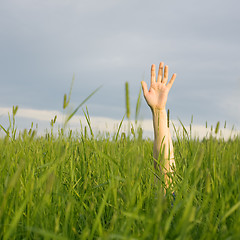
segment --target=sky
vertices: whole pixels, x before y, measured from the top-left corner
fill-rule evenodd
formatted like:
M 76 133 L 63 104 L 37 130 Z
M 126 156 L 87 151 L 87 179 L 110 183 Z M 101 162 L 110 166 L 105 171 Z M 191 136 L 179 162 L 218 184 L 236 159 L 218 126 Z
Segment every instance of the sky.
M 240 2 L 236 0 L 223 1 L 211 0 L 195 1 L 191 0 L 173 1 L 109 0 L 0 0 L 0 124 L 6 126 L 7 117 L 6 109 L 10 109 L 13 105 L 18 105 L 20 109 L 32 110 L 31 115 L 19 117 L 19 126 L 24 127 L 24 118 L 36 122 L 44 120 L 35 117 L 36 112 L 57 111 L 62 113 L 63 95 L 69 91 L 73 75 L 76 77 L 73 86 L 70 107 L 72 109 L 82 102 L 88 95 L 98 87 L 103 86 L 86 104 L 91 117 L 121 120 L 125 112 L 125 98 L 124 87 L 125 81 L 129 82 L 131 109 L 131 118 L 134 119 L 135 108 L 141 81 L 146 81 L 149 87 L 151 63 L 158 64 L 162 61 L 169 66 L 170 74 L 176 73 L 177 77 L 170 92 L 167 106 L 170 110 L 172 120 L 181 119 L 186 125 L 190 123 L 192 114 L 195 125 L 205 125 L 206 121 L 214 125 L 219 121 L 223 124 L 225 120 L 230 129 L 233 125 L 240 128 L 240 31 L 239 27 L 240 17 L 239 13 Z M 151 113 L 142 96 L 140 118 L 148 121 L 151 117 Z M 81 108 L 77 115 L 84 116 Z

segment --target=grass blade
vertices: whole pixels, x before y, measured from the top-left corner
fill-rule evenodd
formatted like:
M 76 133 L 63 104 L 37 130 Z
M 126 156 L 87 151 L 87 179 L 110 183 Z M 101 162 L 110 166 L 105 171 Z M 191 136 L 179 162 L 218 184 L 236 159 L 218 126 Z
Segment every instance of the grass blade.
M 139 91 L 136 107 L 135 118 L 135 124 L 137 124 L 137 122 L 140 110 L 141 104 L 141 90 L 142 92 L 141 87 Z
M 90 118 L 87 107 L 86 108 L 86 112 L 88 113 L 86 113 L 83 111 L 84 114 L 88 125 L 89 127 L 92 138 L 94 138 L 94 136 L 91 125 L 90 120 Z
M 129 90 L 129 85 L 127 81 L 125 84 L 125 94 L 126 108 L 126 114 L 128 119 L 130 119 L 130 105 Z
M 178 118 L 179 121 L 183 129 L 183 130 L 187 136 L 187 137 L 189 141 L 189 136 L 187 131 L 184 125 L 180 119 Z
M 221 220 L 222 223 L 227 217 L 228 217 L 240 207 L 240 201 L 237 203 L 228 211 L 226 213 Z
M 66 125 L 70 120 L 76 113 L 81 106 L 89 99 L 103 86 L 101 86 L 99 87 L 93 91 L 90 95 L 83 100 L 82 103 L 80 103 L 76 109 L 69 115 L 64 124 L 65 127 Z
M 21 217 L 25 207 L 26 207 L 27 201 L 27 200 L 26 198 L 16 213 L 12 221 L 11 222 L 10 227 L 6 233 L 4 237 L 4 239 L 9 239 L 9 238 L 12 234 L 15 228 Z
M 7 130 L 0 124 L 1 129 L 8 135 L 9 134 Z
M 115 139 L 116 142 L 118 139 L 119 133 L 124 119 L 126 114 L 125 113 L 119 125 L 118 129 Z

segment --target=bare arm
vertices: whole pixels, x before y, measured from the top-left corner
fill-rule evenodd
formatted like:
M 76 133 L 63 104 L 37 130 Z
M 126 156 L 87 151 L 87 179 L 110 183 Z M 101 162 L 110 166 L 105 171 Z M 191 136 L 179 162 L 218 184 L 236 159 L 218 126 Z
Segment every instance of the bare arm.
M 142 85 L 144 96 L 148 104 L 151 109 L 153 117 L 154 137 L 154 142 L 153 155 L 154 159 L 159 160 L 160 153 L 163 154 L 163 162 L 164 160 L 162 172 L 165 176 L 166 185 L 168 186 L 168 180 L 166 173 L 174 171 L 172 167 L 175 164 L 174 159 L 174 155 L 172 141 L 170 133 L 167 122 L 166 104 L 169 91 L 176 77 L 175 73 L 167 84 L 168 78 L 168 66 L 165 66 L 163 75 L 163 68 L 164 64 L 162 61 L 159 66 L 158 76 L 156 81 L 155 65 L 152 65 L 151 72 L 151 84 L 149 90 L 147 88 L 147 84 L 142 81 Z M 156 168 L 157 166 L 156 160 L 154 164 Z

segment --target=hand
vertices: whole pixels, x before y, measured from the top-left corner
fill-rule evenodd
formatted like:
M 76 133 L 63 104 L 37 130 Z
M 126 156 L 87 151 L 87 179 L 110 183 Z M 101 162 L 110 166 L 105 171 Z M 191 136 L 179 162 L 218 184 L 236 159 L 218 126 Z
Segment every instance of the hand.
M 147 103 L 153 111 L 154 110 L 161 110 L 165 109 L 165 107 L 167 100 L 168 94 L 176 77 L 176 74 L 173 74 L 172 78 L 170 80 L 167 85 L 168 77 L 168 66 L 166 65 L 164 69 L 164 75 L 163 73 L 163 69 L 164 63 L 160 61 L 157 82 L 156 80 L 155 65 L 153 64 L 151 68 L 151 83 L 149 91 L 148 92 L 147 84 L 143 81 L 141 82 L 144 96 Z

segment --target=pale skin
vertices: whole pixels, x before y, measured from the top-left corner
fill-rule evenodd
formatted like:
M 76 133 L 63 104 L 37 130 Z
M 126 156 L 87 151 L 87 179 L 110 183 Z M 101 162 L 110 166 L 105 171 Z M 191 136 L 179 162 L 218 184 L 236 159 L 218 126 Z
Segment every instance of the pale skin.
M 156 74 L 155 65 L 153 64 L 151 68 L 151 81 L 149 91 L 147 85 L 144 81 L 141 82 L 144 96 L 146 101 L 150 108 L 152 112 L 153 117 L 154 139 L 153 155 L 154 159 L 154 164 L 155 168 L 160 167 L 161 172 L 164 176 L 166 187 L 168 187 L 171 181 L 167 175 L 167 174 L 172 172 L 175 165 L 173 146 L 171 137 L 167 122 L 166 104 L 167 102 L 168 94 L 173 84 L 177 74 L 174 73 L 168 82 L 168 66 L 161 62 L 160 62 L 158 71 L 158 75 L 156 79 Z M 160 164 L 162 167 L 157 164 L 159 160 L 161 160 Z M 158 159 L 162 153 L 162 159 Z

